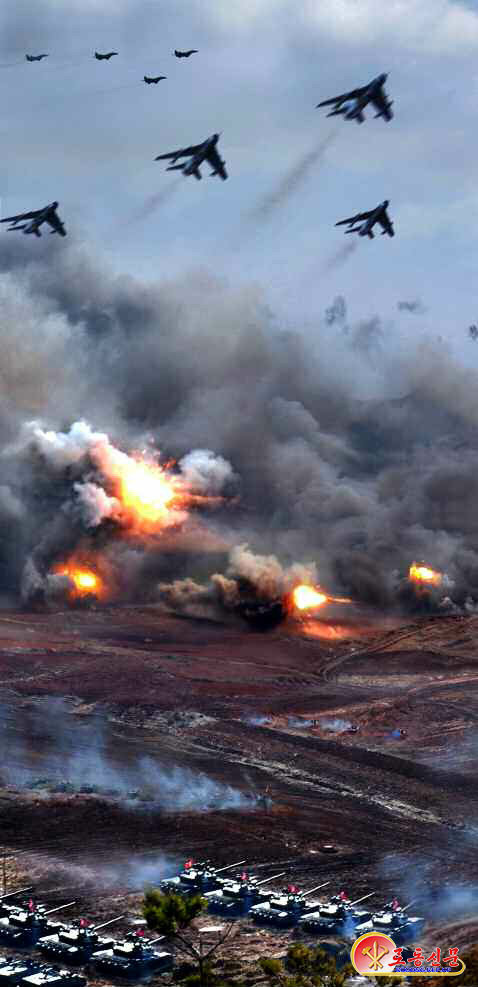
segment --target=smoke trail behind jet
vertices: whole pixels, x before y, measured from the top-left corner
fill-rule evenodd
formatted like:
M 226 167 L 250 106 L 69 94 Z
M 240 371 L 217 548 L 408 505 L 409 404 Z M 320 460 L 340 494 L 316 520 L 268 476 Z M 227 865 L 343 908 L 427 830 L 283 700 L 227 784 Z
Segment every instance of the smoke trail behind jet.
M 261 221 L 269 221 L 277 209 L 286 204 L 288 200 L 300 187 L 307 179 L 314 165 L 321 163 L 327 149 L 338 134 L 339 130 L 335 129 L 308 151 L 300 157 L 281 179 L 277 185 L 250 213 L 251 218 Z

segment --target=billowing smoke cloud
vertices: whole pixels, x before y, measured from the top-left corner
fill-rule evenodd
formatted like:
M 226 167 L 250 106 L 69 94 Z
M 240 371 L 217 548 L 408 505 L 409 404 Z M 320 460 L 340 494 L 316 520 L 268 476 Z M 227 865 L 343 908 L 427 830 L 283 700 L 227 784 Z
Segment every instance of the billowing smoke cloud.
M 190 579 L 177 580 L 169 584 L 160 584 L 158 588 L 160 598 L 170 609 L 191 615 L 221 614 L 225 611 L 239 614 L 255 623 L 263 622 L 271 625 L 285 616 L 286 610 L 285 596 L 299 583 L 313 584 L 317 582 L 316 564 L 293 564 L 285 569 L 274 555 L 264 556 L 254 554 L 247 545 L 239 545 L 231 550 L 225 574 L 214 573 L 207 585 L 201 585 Z
M 395 346 L 392 326 L 385 329 L 374 313 L 357 325 L 349 317 L 347 335 L 326 321 L 312 333 L 278 326 L 257 285 L 233 286 L 200 270 L 173 281 L 149 284 L 111 274 L 99 260 L 68 244 L 41 243 L 38 251 L 26 238 L 6 242 L 0 260 L 2 343 L 0 430 L 2 481 L 0 491 L 0 591 L 3 602 L 18 598 L 23 580 L 27 600 L 49 593 L 54 566 L 77 554 L 98 566 L 105 581 L 112 580 L 117 598 L 153 599 L 157 593 L 177 607 L 181 591 L 188 607 L 195 592 L 198 606 L 225 608 L 280 592 L 292 564 L 313 561 L 321 588 L 377 606 L 412 605 L 397 589 L 413 559 L 421 559 L 450 578 L 433 605 L 448 597 L 452 606 L 465 609 L 478 600 L 477 454 L 478 392 L 476 371 L 460 364 L 443 342 L 425 339 Z M 140 539 L 126 523 L 116 476 L 138 449 L 153 457 L 157 449 L 177 484 L 191 483 L 195 506 L 187 511 L 179 499 L 175 523 Z

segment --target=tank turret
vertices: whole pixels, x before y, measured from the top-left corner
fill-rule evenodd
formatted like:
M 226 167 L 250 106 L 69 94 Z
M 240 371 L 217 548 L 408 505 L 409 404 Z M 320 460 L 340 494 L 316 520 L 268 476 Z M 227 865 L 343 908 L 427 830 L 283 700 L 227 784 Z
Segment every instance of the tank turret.
M 281 872 L 259 881 L 246 875 L 242 880 L 225 882 L 222 888 L 210 892 L 206 892 L 204 896 L 208 903 L 208 908 L 212 913 L 236 916 L 246 914 L 255 903 L 268 901 L 274 892 L 265 888 L 267 884 L 283 876 L 285 872 Z
M 160 889 L 165 893 L 190 894 L 196 894 L 215 889 L 222 886 L 226 879 L 217 876 L 227 871 L 245 864 L 245 859 L 224 866 L 218 869 L 212 866 L 208 861 L 198 864 L 191 860 L 186 862 L 184 869 L 177 877 L 163 880 L 160 884 Z
M 114 940 L 108 937 L 99 936 L 98 933 L 114 923 L 119 921 L 125 916 L 121 915 L 94 926 L 79 924 L 74 926 L 64 927 L 54 934 L 41 938 L 38 943 L 38 948 L 44 956 L 72 964 L 86 963 L 95 950 L 112 948 Z

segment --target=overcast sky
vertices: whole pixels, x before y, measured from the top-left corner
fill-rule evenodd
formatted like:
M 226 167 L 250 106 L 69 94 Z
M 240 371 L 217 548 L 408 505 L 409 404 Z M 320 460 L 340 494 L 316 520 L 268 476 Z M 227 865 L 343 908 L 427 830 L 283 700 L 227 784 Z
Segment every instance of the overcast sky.
M 380 315 L 391 333 L 406 338 L 415 334 L 443 335 L 476 360 L 465 330 L 478 316 L 475 275 L 477 238 L 478 5 L 448 0 L 224 0 L 3 0 L 0 15 L 1 130 L 0 190 L 2 215 L 42 206 L 56 197 L 71 240 L 103 253 L 117 271 L 158 278 L 175 276 L 198 265 L 237 278 L 259 281 L 279 320 L 316 320 L 337 293 L 345 294 L 352 319 Z M 321 100 L 362 84 L 384 71 L 389 73 L 387 90 L 394 102 L 395 119 L 389 124 L 369 113 L 364 125 L 328 118 L 314 106 Z M 221 148 L 230 176 L 227 182 L 210 178 L 206 167 L 202 183 L 165 172 L 164 162 L 154 162 L 156 154 L 199 141 L 217 130 L 222 131 Z M 360 242 L 345 256 L 343 232 L 333 226 L 339 218 L 373 207 L 387 196 L 397 235 Z M 318 158 L 292 192 L 265 216 L 257 210 L 314 148 Z M 397 301 L 422 299 L 424 314 L 397 311 Z M 108 63 L 93 60 L 94 49 L 119 51 Z M 143 74 L 166 74 L 168 78 L 156 86 L 145 86 Z M 199 48 L 189 60 L 176 60 L 173 48 Z M 41 63 L 27 64 L 24 53 L 49 52 Z M 44 241 L 31 240 L 31 251 L 41 251 Z

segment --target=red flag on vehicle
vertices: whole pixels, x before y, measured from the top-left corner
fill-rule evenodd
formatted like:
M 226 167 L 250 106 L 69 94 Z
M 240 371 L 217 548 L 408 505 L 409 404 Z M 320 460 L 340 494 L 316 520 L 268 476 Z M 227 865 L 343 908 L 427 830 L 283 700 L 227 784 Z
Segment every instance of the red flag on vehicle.
M 343 901 L 348 901 L 349 899 L 347 894 L 342 890 L 339 895 L 339 898 Z
M 294 885 L 288 885 L 287 888 L 288 891 L 292 893 L 298 893 L 300 888 Z
M 188 870 L 192 868 L 194 863 L 193 859 L 190 859 L 186 861 L 184 867 L 185 870 Z
M 248 875 L 246 872 L 242 872 L 240 876 L 240 879 L 243 881 L 247 881 L 248 879 Z
M 398 901 L 396 897 L 395 897 L 392 902 L 392 910 L 399 910 L 400 908 L 399 902 Z
M 32 912 L 36 909 L 35 908 L 33 900 L 34 899 L 30 899 L 28 903 L 28 909 L 31 913 Z

